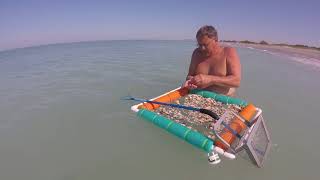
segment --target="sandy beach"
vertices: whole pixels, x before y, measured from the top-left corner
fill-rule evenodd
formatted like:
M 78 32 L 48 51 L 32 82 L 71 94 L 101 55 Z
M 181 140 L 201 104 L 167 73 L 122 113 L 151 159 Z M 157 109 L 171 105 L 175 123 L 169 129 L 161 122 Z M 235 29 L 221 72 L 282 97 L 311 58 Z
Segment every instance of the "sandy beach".
M 253 44 L 237 43 L 222 43 L 222 44 L 234 47 L 245 48 L 258 50 L 267 53 L 271 54 L 284 56 L 288 57 L 293 60 L 299 62 L 306 64 L 312 65 L 316 67 L 320 68 L 320 51 L 312 49 L 308 49 L 296 48 L 286 46 L 270 45 Z

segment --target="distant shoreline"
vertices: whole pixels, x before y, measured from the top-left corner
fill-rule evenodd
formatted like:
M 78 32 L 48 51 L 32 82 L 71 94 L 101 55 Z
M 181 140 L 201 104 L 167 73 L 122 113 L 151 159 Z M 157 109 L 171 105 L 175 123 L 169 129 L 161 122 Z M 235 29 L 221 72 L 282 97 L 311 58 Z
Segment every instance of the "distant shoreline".
M 231 43 L 237 43 L 251 45 L 260 45 L 271 46 L 284 47 L 288 47 L 302 49 L 307 49 L 320 51 L 320 47 L 310 46 L 299 44 L 291 45 L 293 44 L 280 43 L 274 44 L 270 44 L 265 41 L 262 41 L 258 43 L 256 42 L 246 40 L 242 41 L 228 40 L 223 40 L 220 42 Z
M 293 60 L 299 62 L 306 64 L 312 65 L 312 66 L 320 68 L 320 51 L 318 50 L 306 48 L 288 47 L 290 46 L 277 45 L 251 44 L 236 42 L 237 43 L 231 42 L 221 42 L 221 44 L 238 48 L 246 48 L 263 52 L 275 55 L 279 55 L 288 57 Z

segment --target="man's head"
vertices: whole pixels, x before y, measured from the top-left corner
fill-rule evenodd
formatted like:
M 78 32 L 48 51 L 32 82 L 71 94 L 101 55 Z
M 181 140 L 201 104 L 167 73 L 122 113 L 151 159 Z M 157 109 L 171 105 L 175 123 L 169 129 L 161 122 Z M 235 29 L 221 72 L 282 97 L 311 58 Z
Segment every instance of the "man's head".
M 212 50 L 216 47 L 218 40 L 218 35 L 216 29 L 212 26 L 206 25 L 202 27 L 197 31 L 196 37 L 198 42 L 199 48 L 204 54 L 209 55 L 211 54 Z

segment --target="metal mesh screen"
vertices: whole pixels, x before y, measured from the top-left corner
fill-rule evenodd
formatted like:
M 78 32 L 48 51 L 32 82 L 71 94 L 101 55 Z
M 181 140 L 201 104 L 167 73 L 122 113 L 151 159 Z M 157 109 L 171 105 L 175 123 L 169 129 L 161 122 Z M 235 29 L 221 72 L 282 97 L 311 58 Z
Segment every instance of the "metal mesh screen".
M 267 129 L 264 121 L 262 116 L 257 117 L 259 118 L 254 127 L 248 139 L 248 144 L 247 144 L 249 152 L 254 159 L 258 166 L 262 166 L 263 162 L 265 159 L 269 151 L 271 143 L 268 130 Z

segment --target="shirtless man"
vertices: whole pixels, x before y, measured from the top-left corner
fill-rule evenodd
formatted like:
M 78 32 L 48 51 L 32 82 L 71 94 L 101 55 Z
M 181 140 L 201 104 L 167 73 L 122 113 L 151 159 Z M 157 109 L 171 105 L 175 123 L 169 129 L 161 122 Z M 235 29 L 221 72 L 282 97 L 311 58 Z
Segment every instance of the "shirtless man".
M 198 31 L 196 35 L 197 41 L 199 47 L 195 49 L 192 55 L 191 62 L 189 67 L 189 71 L 185 82 L 183 86 L 192 89 L 197 88 L 216 92 L 217 93 L 226 95 L 231 96 L 235 96 L 235 89 L 240 86 L 241 76 L 241 67 L 239 58 L 235 49 L 230 47 L 221 47 L 218 41 L 218 36 L 217 32 L 214 27 L 210 26 L 202 26 Z

